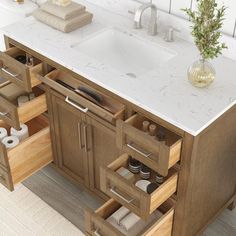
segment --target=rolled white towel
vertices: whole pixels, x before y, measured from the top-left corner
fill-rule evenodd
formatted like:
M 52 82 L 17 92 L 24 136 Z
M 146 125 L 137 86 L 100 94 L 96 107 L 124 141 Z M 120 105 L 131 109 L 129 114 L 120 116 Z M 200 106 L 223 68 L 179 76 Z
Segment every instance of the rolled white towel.
M 123 206 L 120 208 L 115 212 L 111 215 L 111 219 L 113 220 L 119 225 L 122 219 L 127 216 L 130 212 L 130 210 L 129 210 Z
M 121 220 L 120 224 L 122 228 L 123 228 L 127 231 L 128 231 L 136 225 L 138 225 L 139 222 L 143 220 L 135 214 L 133 213 L 131 213 L 129 214 Z

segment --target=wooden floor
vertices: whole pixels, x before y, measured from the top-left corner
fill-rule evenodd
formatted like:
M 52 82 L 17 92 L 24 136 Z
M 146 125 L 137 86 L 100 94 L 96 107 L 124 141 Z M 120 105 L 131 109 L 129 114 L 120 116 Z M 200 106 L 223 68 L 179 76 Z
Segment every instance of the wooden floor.
M 25 186 L 56 210 L 82 231 L 84 231 L 84 221 L 83 206 L 85 205 L 94 209 L 100 206 L 102 202 L 92 197 L 84 191 L 76 187 L 60 175 L 53 169 L 50 167 L 46 167 L 41 171 L 37 173 L 26 181 L 24 183 Z M 203 236 L 236 236 L 236 209 L 233 211 L 225 210 L 216 220 L 213 224 L 210 225 L 204 233 Z

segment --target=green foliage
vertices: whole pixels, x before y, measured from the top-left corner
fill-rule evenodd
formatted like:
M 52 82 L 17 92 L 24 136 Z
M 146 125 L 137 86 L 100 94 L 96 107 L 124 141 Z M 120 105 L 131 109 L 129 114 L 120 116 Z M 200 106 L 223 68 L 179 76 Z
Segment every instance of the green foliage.
M 192 34 L 196 45 L 199 50 L 201 55 L 203 59 L 212 59 L 216 57 L 220 54 L 222 54 L 222 50 L 227 48 L 226 44 L 219 41 L 222 35 L 220 31 L 219 31 L 222 27 L 224 19 L 226 8 L 225 6 L 218 8 L 218 5 L 215 0 L 197 0 L 198 8 L 197 12 L 190 9 L 181 9 L 185 11 L 190 18 L 190 21 L 194 24 L 191 26 L 192 30 Z

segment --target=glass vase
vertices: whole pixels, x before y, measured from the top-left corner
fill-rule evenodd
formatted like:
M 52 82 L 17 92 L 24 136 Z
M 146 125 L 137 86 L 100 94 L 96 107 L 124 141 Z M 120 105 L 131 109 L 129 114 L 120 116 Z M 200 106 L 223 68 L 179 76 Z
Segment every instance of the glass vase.
M 196 61 L 193 65 L 189 67 L 188 72 L 188 79 L 194 86 L 199 87 L 205 87 L 211 84 L 214 80 L 216 76 L 216 73 L 214 68 L 211 63 L 204 59 L 199 59 L 201 60 Z

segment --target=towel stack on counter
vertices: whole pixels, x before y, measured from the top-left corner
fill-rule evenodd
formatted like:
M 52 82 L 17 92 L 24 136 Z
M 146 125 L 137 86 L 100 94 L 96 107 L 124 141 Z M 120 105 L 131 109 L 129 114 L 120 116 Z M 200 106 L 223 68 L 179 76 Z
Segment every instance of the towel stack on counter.
M 33 14 L 36 19 L 54 28 L 63 32 L 68 33 L 86 25 L 91 23 L 92 22 L 93 14 L 87 11 L 86 12 L 86 7 L 80 4 L 66 0 L 50 0 L 41 5 L 41 7 L 37 10 Z

